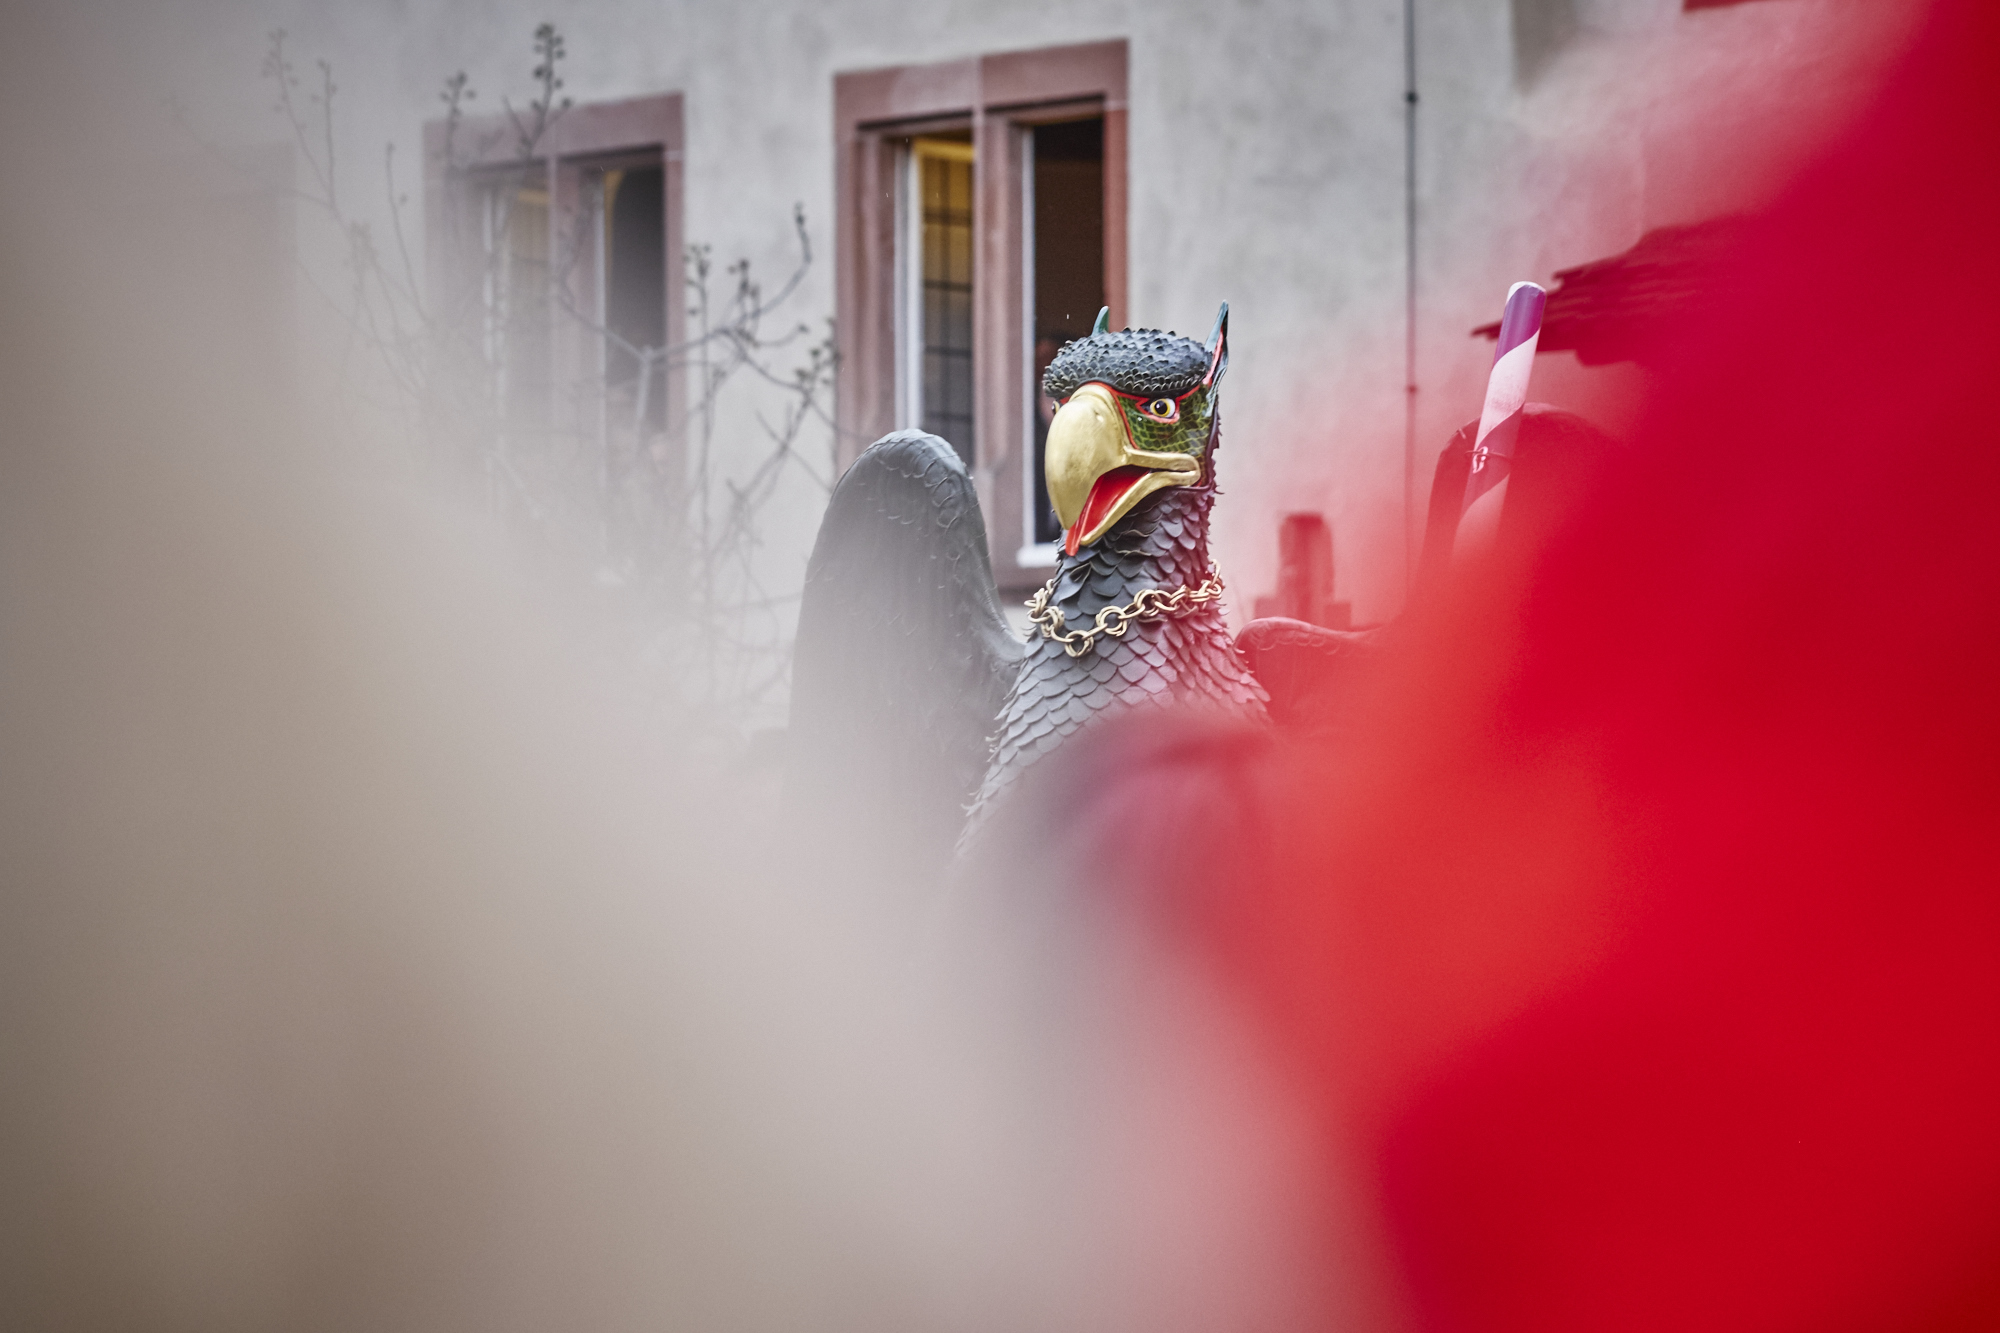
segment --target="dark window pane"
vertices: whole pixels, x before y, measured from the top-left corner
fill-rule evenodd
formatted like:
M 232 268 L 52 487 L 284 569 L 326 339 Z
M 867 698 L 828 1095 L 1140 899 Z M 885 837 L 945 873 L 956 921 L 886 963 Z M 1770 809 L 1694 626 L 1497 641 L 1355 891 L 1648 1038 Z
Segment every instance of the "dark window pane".
M 1037 542 L 1058 541 L 1061 529 L 1046 494 L 1044 459 L 1049 405 L 1039 397 L 1040 376 L 1063 343 L 1087 335 L 1104 301 L 1103 120 L 1093 118 L 1036 127 L 1033 132 L 1034 194 L 1034 354 L 1032 395 L 1037 407 L 1034 423 L 1033 532 Z
M 646 428 L 661 430 L 666 419 L 664 359 L 640 358 L 639 349 L 660 349 L 665 341 L 665 290 L 664 171 L 659 166 L 604 173 L 608 238 L 605 281 L 605 323 L 612 337 L 607 340 L 607 388 L 622 409 L 629 398 L 634 411 L 643 400 Z M 650 382 L 643 387 L 638 383 L 643 369 Z

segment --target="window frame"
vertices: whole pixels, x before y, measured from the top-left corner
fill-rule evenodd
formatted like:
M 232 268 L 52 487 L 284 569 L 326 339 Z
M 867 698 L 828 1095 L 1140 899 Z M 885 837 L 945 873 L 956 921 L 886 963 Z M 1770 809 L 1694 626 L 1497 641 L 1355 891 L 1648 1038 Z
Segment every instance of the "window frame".
M 595 227 L 584 187 L 594 172 L 658 163 L 662 170 L 665 273 L 663 283 L 665 346 L 678 349 L 686 342 L 683 195 L 684 117 L 682 94 L 675 92 L 570 106 L 557 116 L 527 160 L 518 155 L 518 131 L 506 113 L 462 117 L 453 137 L 456 164 L 445 161 L 446 121 L 440 117 L 424 124 L 427 287 L 433 309 L 447 309 L 464 277 L 466 256 L 454 253 L 457 211 L 465 205 L 468 184 L 478 192 L 510 171 L 542 174 L 549 200 L 548 263 L 555 270 L 565 237 L 582 236 L 575 258 L 578 271 L 596 274 L 604 263 L 602 219 Z M 575 320 L 558 318 L 551 312 L 550 344 L 552 394 L 559 398 L 561 386 L 604 374 L 604 339 Z M 666 475 L 687 487 L 685 375 L 669 356 L 663 369 Z M 575 297 L 587 318 L 602 324 L 600 282 Z M 556 421 L 561 403 L 551 401 L 549 418 Z M 594 428 L 594 423 L 573 422 L 574 429 Z
M 927 132 L 971 127 L 975 158 L 973 475 L 984 513 L 996 582 L 1003 589 L 1027 589 L 1047 578 L 1046 552 L 1033 546 L 1027 527 L 1033 400 L 1027 377 L 1032 356 L 1031 269 L 1027 134 L 1036 124 L 1101 114 L 1104 121 L 1104 282 L 1113 328 L 1127 319 L 1127 42 L 1118 39 L 836 74 L 833 87 L 836 170 L 836 414 L 840 468 L 899 423 L 898 245 L 900 144 Z

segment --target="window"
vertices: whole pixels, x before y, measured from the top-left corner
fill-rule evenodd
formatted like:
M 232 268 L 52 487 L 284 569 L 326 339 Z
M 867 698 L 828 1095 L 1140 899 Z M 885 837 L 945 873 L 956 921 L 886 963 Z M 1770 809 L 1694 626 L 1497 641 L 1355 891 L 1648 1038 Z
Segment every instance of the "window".
M 479 446 L 498 490 L 537 512 L 555 504 L 595 514 L 608 547 L 636 504 L 672 504 L 685 488 L 678 384 L 671 353 L 684 336 L 684 288 L 679 279 L 681 102 L 670 95 L 569 108 L 524 152 L 517 126 L 505 115 L 427 125 L 427 228 L 431 242 L 430 301 L 450 345 L 471 358 L 469 381 L 483 385 L 482 412 L 490 418 Z
M 899 425 L 917 425 L 950 441 L 969 465 L 973 462 L 973 150 L 968 132 L 959 137 L 913 137 L 904 155 L 899 206 L 902 218 L 897 249 L 898 283 L 904 293 L 897 320 L 899 346 Z
M 492 375 L 502 428 L 514 437 L 548 428 L 552 398 L 549 194 L 537 176 L 524 173 L 490 173 L 475 183 L 480 224 L 481 316 L 482 350 Z
M 901 426 L 928 429 L 950 441 L 973 470 L 986 519 L 996 577 L 1004 589 L 1038 584 L 1055 558 L 1056 531 L 1040 469 L 1049 412 L 1038 391 L 1041 372 L 1062 342 L 1087 333 L 1100 307 L 1110 305 L 1115 327 L 1125 316 L 1125 43 L 1110 42 L 836 76 L 838 413 L 843 464 L 878 436 Z

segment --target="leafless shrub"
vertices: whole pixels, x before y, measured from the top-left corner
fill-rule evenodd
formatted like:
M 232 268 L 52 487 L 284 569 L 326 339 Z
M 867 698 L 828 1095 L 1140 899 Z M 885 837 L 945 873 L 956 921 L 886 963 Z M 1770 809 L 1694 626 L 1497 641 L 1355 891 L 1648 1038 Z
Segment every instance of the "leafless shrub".
M 625 589 L 636 651 L 660 694 L 735 736 L 783 716 L 797 590 L 770 585 L 759 564 L 771 498 L 794 468 L 824 493 L 833 483 L 833 321 L 785 315 L 816 259 L 802 205 L 791 219 L 797 258 L 782 282 L 768 292 L 747 258 L 718 266 L 712 244 L 690 244 L 679 258 L 691 328 L 683 342 L 641 347 L 606 324 L 587 295 L 590 218 L 522 215 L 519 190 L 494 189 L 494 181 L 532 182 L 545 168 L 548 134 L 572 105 L 559 70 L 567 54 L 559 31 L 545 22 L 534 31 L 534 93 L 522 108 L 503 97 L 504 132 L 481 126 L 468 114 L 478 94 L 462 70 L 442 82 L 442 170 L 450 224 L 420 265 L 413 251 L 394 143 L 382 151 L 388 242 L 340 196 L 336 181 L 336 84 L 327 60 L 304 93 L 283 30 L 272 32 L 262 69 L 300 165 L 297 196 L 341 235 L 342 289 L 307 275 L 342 327 L 339 385 L 405 425 L 420 450 L 482 490 L 494 511 L 572 556 L 594 582 Z M 635 372 L 616 376 L 594 367 L 526 393 L 514 374 L 523 339 L 591 339 Z M 717 433 L 751 420 L 763 436 L 759 451 Z M 527 278 L 513 260 L 523 248 L 550 258 Z M 517 245 L 517 231 L 554 222 L 556 235 Z M 495 143 L 468 141 L 480 132 L 512 136 L 495 170 Z M 685 401 L 658 401 L 675 382 L 686 384 Z

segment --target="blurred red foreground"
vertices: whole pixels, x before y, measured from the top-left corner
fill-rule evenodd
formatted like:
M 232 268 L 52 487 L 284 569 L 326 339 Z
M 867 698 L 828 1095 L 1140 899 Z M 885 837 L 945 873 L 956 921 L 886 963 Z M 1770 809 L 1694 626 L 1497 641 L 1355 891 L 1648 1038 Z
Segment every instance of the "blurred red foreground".
M 1946 5 L 1880 104 L 1761 221 L 1697 326 L 1687 329 L 1636 441 L 1582 515 L 1528 557 L 1468 575 L 1413 625 L 1369 732 L 1348 756 L 1295 755 L 1256 802 L 1267 830 L 1204 868 L 1230 891 L 1204 898 L 1199 938 L 1258 1000 L 1338 1142 L 1371 1176 L 1419 1327 L 1458 1330 L 2000 1329 L 2000 883 L 1995 800 L 2000 751 L 2000 330 L 1998 16 L 1989 4 Z

